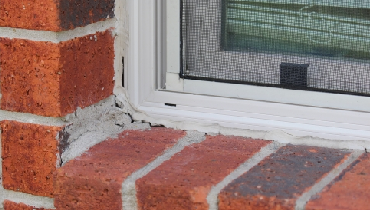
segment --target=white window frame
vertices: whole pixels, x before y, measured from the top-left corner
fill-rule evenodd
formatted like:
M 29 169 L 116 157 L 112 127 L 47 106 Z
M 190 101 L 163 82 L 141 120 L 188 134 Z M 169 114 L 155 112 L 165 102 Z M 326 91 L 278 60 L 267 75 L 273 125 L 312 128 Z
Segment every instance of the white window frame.
M 261 97 L 260 93 L 256 94 L 259 98 L 240 99 L 236 98 L 204 95 L 182 92 L 183 80 L 179 78 L 176 72 L 171 75 L 179 89 L 165 90 L 158 89 L 164 82 L 157 72 L 164 66 L 168 66 L 169 61 L 165 57 L 167 49 L 165 44 L 157 38 L 161 31 L 167 31 L 163 25 L 157 23 L 158 16 L 163 13 L 163 0 L 137 0 L 127 1 L 129 24 L 129 40 L 127 66 L 127 90 L 130 101 L 137 111 L 134 115 L 134 120 L 142 120 L 182 129 L 197 130 L 205 132 L 222 132 L 228 134 L 244 135 L 252 137 L 291 142 L 304 141 L 301 143 L 325 142 L 321 139 L 337 140 L 334 144 L 341 145 L 350 148 L 359 148 L 370 147 L 370 98 L 356 96 L 288 90 L 303 100 L 309 101 L 313 99 L 322 101 L 318 103 L 298 104 L 289 101 L 266 100 L 266 96 Z M 228 90 L 239 89 L 238 85 L 228 85 Z M 176 107 L 167 105 L 176 103 Z M 342 104 L 336 106 L 338 102 Z

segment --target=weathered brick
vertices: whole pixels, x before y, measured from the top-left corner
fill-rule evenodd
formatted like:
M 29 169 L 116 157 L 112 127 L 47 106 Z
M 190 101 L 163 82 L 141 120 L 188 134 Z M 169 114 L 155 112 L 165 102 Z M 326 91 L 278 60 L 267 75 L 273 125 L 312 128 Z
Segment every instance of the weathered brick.
M 50 210 L 52 209 L 37 208 L 33 206 L 29 206 L 23 203 L 18 203 L 7 200 L 5 200 L 4 203 L 4 210 Z
M 2 98 L 1 99 L 1 109 L 18 112 L 31 113 L 44 116 L 60 117 L 75 111 L 77 107 L 85 107 L 96 103 L 112 94 L 114 85 L 114 69 L 113 65 L 114 59 L 114 39 L 110 31 L 90 35 L 59 43 L 28 41 L 30 40 L 0 38 L 0 78 Z
M 345 210 L 370 210 L 369 200 L 370 196 L 370 154 L 366 153 L 368 154 L 364 154 L 350 166 L 339 175 L 336 179 L 312 200 L 307 203 L 306 207 L 307 210 L 322 210 L 326 209 Z
M 241 209 L 246 210 L 282 210 L 295 209 L 295 203 L 297 198 L 312 187 L 316 183 L 345 159 L 350 153 L 333 149 L 316 147 L 302 146 L 295 146 L 289 145 L 281 148 L 275 153 L 266 158 L 250 170 L 235 180 L 222 190 L 219 196 L 219 210 Z
M 47 42 L 34 42 L 25 40 L 0 38 L 0 63 L 1 69 L 0 73 L 1 91 L 2 95 L 1 102 L 1 108 L 5 110 L 24 112 L 28 112 L 43 115 L 57 115 L 53 112 L 58 112 L 60 105 L 60 101 L 58 92 L 59 88 L 59 76 L 57 72 L 59 65 L 60 55 L 58 45 Z
M 220 182 L 229 174 L 241 164 L 258 152 L 264 146 L 270 143 L 270 141 L 254 140 L 238 137 L 215 136 L 217 137 L 208 136 L 206 140 L 198 144 L 190 145 L 144 177 L 136 181 L 137 196 L 139 209 L 170 209 L 174 210 L 187 209 L 198 209 L 196 210 L 208 209 L 208 204 L 206 199 L 211 187 Z
M 10 0 L 0 0 L 0 26 L 5 27 L 21 28 L 34 30 L 57 31 L 69 30 L 78 27 L 86 26 L 86 25 L 103 20 L 114 17 L 114 0 L 45 0 L 41 1 L 35 0 L 24 0 L 20 1 Z
M 60 46 L 60 54 L 61 58 L 58 75 L 61 74 L 59 86 L 60 86 L 60 111 L 61 115 L 74 112 L 77 107 L 86 107 L 102 100 L 113 94 L 114 82 L 114 39 L 110 30 L 105 32 L 99 32 L 95 35 L 89 35 L 84 37 L 61 43 Z
M 107 140 L 93 147 L 86 153 L 65 165 L 57 170 L 55 182 L 55 206 L 58 210 L 71 209 L 87 210 L 94 209 L 105 210 L 118 209 L 122 209 L 122 200 L 121 196 L 122 184 L 125 179 L 135 171 L 143 167 L 160 155 L 168 148 L 174 145 L 179 139 L 185 135 L 185 132 L 162 128 L 152 128 L 151 130 L 143 131 L 126 131 L 120 134 L 118 138 Z
M 62 128 L 58 127 L 44 126 L 35 124 L 23 123 L 12 121 L 1 121 L 1 127 L 2 131 L 1 135 L 2 157 L 2 180 L 4 188 L 20 192 L 29 193 L 34 195 L 47 196 L 52 197 L 53 191 L 53 174 L 56 169 L 58 150 L 58 142 L 56 139 L 58 133 Z
M 59 28 L 60 26 L 60 30 L 72 29 L 76 27 L 80 27 L 109 18 L 114 18 L 114 12 L 115 0 L 58 0 L 58 11 L 60 23 Z

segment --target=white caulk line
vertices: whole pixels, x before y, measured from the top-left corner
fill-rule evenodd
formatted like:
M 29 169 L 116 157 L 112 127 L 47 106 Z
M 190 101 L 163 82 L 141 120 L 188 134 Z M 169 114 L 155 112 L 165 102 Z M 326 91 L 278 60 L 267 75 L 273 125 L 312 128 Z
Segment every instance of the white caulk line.
M 170 159 L 172 156 L 181 151 L 187 146 L 194 143 L 199 143 L 205 140 L 205 134 L 203 133 L 192 131 L 188 131 L 186 136 L 178 141 L 176 145 L 169 149 L 164 152 L 164 154 L 158 157 L 153 161 L 144 167 L 135 172 L 131 175 L 123 182 L 122 187 L 122 203 L 123 209 L 132 210 L 137 210 L 138 206 L 136 196 L 135 181 L 143 177 L 166 161 Z
M 4 200 L 8 200 L 17 203 L 23 203 L 29 206 L 31 206 L 37 208 L 51 209 L 55 209 L 54 204 L 54 199 L 48 197 L 36 196 L 24 193 L 11 191 L 12 190 L 6 190 L 2 188 L 4 187 L 0 187 L 0 191 L 3 195 L 0 202 L 3 203 Z
M 315 195 L 320 192 L 338 176 L 342 173 L 342 171 L 352 164 L 355 161 L 363 154 L 363 151 L 356 151 L 352 153 L 351 153 L 349 157 L 341 164 L 337 167 L 335 168 L 326 176 L 319 182 L 312 187 L 308 192 L 302 194 L 302 196 L 297 199 L 296 204 L 295 210 L 304 210 L 308 201 L 312 198 L 311 197 Z
M 56 32 L 50 31 L 41 31 L 24 29 L 7 27 L 0 27 L 0 31 L 1 37 L 6 38 L 15 39 L 13 38 L 21 39 L 25 39 L 33 41 L 47 41 L 55 43 L 60 43 L 58 42 L 70 40 L 77 37 L 82 37 L 90 34 L 94 34 L 97 32 L 105 31 L 110 28 L 114 28 L 115 26 L 116 18 L 111 18 L 113 19 L 108 19 L 104 21 L 101 21 L 94 23 L 88 25 L 83 27 L 78 27 L 74 29 L 67 31 Z
M 211 188 L 211 190 L 207 197 L 207 201 L 209 205 L 209 210 L 218 210 L 218 195 L 221 191 L 224 188 L 230 183 L 255 166 L 265 158 L 267 157 L 278 150 L 284 144 L 281 144 L 277 142 L 273 142 L 266 146 L 261 149 L 258 153 L 254 155 L 230 174 L 226 177 L 219 183 Z

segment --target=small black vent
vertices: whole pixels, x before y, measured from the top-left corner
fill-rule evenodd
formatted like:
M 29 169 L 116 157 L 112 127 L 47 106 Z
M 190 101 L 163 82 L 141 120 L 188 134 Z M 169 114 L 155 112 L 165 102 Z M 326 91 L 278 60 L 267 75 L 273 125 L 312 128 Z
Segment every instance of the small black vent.
M 301 64 L 285 63 L 281 63 L 280 66 L 280 85 L 285 88 L 294 89 L 300 89 L 307 88 L 307 70 L 309 66 L 308 64 Z
M 165 106 L 176 107 L 178 105 L 170 103 L 165 103 Z

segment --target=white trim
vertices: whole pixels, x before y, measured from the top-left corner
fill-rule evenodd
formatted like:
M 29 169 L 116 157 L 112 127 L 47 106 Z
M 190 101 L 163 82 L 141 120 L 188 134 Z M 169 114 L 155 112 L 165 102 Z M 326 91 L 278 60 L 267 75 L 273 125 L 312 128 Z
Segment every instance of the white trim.
M 179 77 L 179 73 L 175 73 L 167 72 L 166 75 L 166 86 L 165 86 L 167 90 L 177 91 L 182 92 L 184 89 L 184 80 L 180 78 Z
M 139 66 L 139 38 L 138 40 L 139 32 L 139 2 L 143 1 L 127 1 L 129 25 L 129 43 L 127 57 L 128 62 L 127 67 L 128 67 L 127 71 L 127 84 L 128 94 L 131 102 L 133 106 L 138 106 L 139 102 L 139 69 L 141 69 Z M 143 27 L 142 23 L 140 27 Z
M 325 107 L 336 109 L 352 110 L 368 112 L 370 111 L 370 98 L 344 94 L 336 94 L 321 92 L 298 90 L 291 90 L 279 88 L 248 85 L 240 84 L 231 84 L 214 82 L 197 80 L 184 80 L 183 82 L 184 92 L 188 93 L 208 95 L 215 95 L 217 92 L 217 96 L 235 98 L 237 98 L 282 103 L 304 105 L 304 106 Z M 168 79 L 166 83 L 170 83 Z
M 180 47 L 179 49 L 180 43 L 180 17 L 179 13 L 180 9 L 180 1 L 172 0 L 168 1 L 164 1 L 166 2 L 166 18 L 165 22 L 167 26 L 166 29 L 166 41 L 167 67 L 166 65 L 167 72 L 175 73 L 179 73 L 180 69 Z
M 147 114 L 152 112 L 157 114 L 161 113 L 164 115 L 173 116 L 173 121 L 183 121 L 175 119 L 176 115 L 206 122 L 218 122 L 229 123 L 233 121 L 238 124 L 252 124 L 259 125 L 263 130 L 263 127 L 274 129 L 279 129 L 288 128 L 305 130 L 319 130 L 323 133 L 326 128 L 328 132 L 333 128 L 353 130 L 352 136 L 361 136 L 366 140 L 370 135 L 370 114 L 366 113 L 351 111 L 336 110 L 313 107 L 307 107 L 275 103 L 275 104 L 250 100 L 243 100 L 187 94 L 179 94 L 174 92 L 160 91 L 155 91 L 147 101 L 141 104 L 140 109 L 144 110 Z M 176 108 L 167 108 L 164 103 L 177 104 Z M 292 123 L 289 126 L 285 123 Z M 319 126 L 314 129 L 313 126 Z M 301 124 L 301 128 L 297 125 Z
M 331 145 L 352 148 L 370 147 L 370 112 L 364 112 L 315 107 L 251 100 L 206 96 L 156 90 L 155 85 L 156 81 L 155 72 L 156 66 L 154 49 L 156 41 L 154 36 L 156 23 L 155 16 L 155 2 L 151 0 L 139 0 L 137 1 L 129 1 L 130 32 L 129 51 L 129 81 L 128 88 L 129 98 L 138 111 L 133 118 L 137 120 L 145 120 L 183 129 L 192 129 L 207 132 L 219 132 L 229 130 L 231 134 L 240 134 L 258 138 L 279 139 L 279 133 L 285 133 L 281 139 L 290 142 L 301 140 L 305 143 L 316 142 L 326 143 L 321 139 L 340 140 Z M 165 103 L 177 104 L 177 107 L 165 106 Z M 351 143 L 347 142 L 342 140 L 351 140 Z

